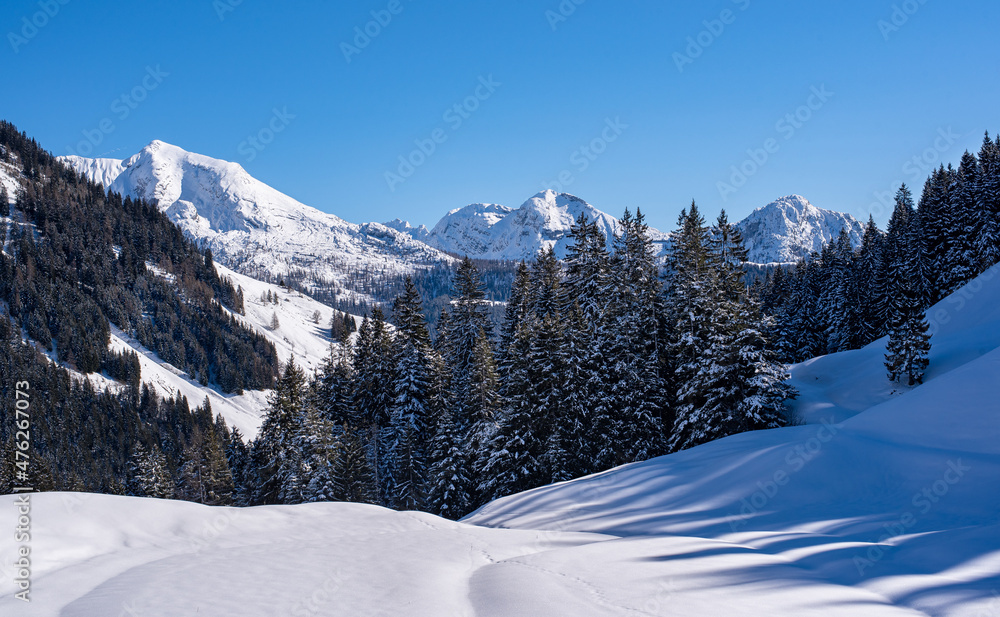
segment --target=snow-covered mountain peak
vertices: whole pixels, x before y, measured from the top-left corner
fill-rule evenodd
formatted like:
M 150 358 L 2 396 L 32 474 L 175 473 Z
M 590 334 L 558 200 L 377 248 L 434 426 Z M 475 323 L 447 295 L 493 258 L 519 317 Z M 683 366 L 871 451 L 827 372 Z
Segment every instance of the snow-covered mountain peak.
M 814 251 L 822 250 L 823 245 L 837 238 L 842 229 L 846 229 L 853 243 L 858 245 L 864 232 L 864 226 L 848 214 L 818 208 L 801 195 L 790 195 L 778 199 L 773 202 L 754 211 L 738 225 L 745 239 L 750 261 L 757 263 L 794 263 Z
M 569 231 L 575 220 L 582 214 L 599 225 L 609 239 L 619 230 L 617 220 L 577 197 L 569 194 L 546 190 L 531 197 L 516 209 L 497 204 L 477 203 L 450 211 L 431 231 L 426 240 L 431 245 L 451 253 L 487 259 L 530 260 L 542 249 L 553 247 L 559 257 L 564 255 Z
M 340 281 L 345 288 L 349 272 L 370 269 L 385 275 L 408 273 L 438 263 L 450 261 L 449 257 L 393 227 L 379 224 L 358 225 L 306 205 L 254 178 L 240 164 L 190 152 L 160 140 L 154 140 L 127 160 L 91 159 L 75 156 L 61 157 L 62 161 L 86 176 L 121 194 L 154 202 L 189 236 L 211 249 L 218 261 L 251 275 L 283 276 L 294 270 L 304 270 L 326 281 Z

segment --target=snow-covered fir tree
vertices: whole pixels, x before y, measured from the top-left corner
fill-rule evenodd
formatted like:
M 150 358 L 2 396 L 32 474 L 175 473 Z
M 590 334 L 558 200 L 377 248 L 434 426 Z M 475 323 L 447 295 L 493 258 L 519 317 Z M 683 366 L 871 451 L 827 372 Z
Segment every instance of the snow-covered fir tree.
M 907 281 L 902 291 L 903 296 L 902 309 L 892 325 L 888 341 L 885 365 L 890 379 L 911 386 L 922 383 L 925 370 L 929 363 L 930 339 L 929 326 L 926 320 L 918 298 Z

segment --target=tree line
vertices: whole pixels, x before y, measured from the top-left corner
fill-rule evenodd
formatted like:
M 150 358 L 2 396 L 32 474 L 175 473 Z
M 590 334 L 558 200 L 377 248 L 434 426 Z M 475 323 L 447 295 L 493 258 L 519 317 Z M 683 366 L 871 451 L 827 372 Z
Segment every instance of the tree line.
M 610 251 L 599 226 L 583 217 L 574 222 L 567 259 L 559 261 L 550 249 L 517 269 L 503 321 L 495 332 L 479 270 L 469 258 L 462 261 L 454 275 L 449 301 L 432 338 L 420 294 L 411 279 L 393 303 L 390 320 L 377 307 L 362 323 L 355 342 L 344 336 L 312 379 L 291 361 L 279 379 L 259 435 L 249 445 L 234 444 L 230 457 L 239 505 L 337 500 L 362 501 L 456 518 L 497 497 L 697 445 L 729 434 L 784 425 L 783 402 L 792 392 L 783 382 L 787 376 L 768 350 L 759 304 L 743 282 L 746 253 L 738 230 L 723 216 L 708 226 L 695 204 L 683 212 L 663 276 L 642 215 L 626 212 Z

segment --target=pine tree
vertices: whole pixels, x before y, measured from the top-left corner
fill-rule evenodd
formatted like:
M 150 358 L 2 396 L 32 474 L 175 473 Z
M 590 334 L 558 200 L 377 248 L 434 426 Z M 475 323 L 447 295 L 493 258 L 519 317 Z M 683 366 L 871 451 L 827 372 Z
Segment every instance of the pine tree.
M 375 478 L 370 459 L 365 450 L 359 435 L 351 427 L 345 427 L 340 435 L 338 454 L 335 460 L 332 474 L 336 483 L 336 498 L 342 501 L 373 504 L 380 503 Z
M 449 374 L 449 391 L 454 400 L 454 408 L 451 413 L 460 447 L 464 453 L 465 463 L 472 476 L 478 475 L 485 462 L 484 451 L 491 434 L 499 404 L 498 383 L 492 341 L 492 325 L 486 307 L 486 298 L 478 270 L 468 257 L 460 263 L 454 278 L 452 294 L 452 312 L 448 314 L 441 335 L 448 340 L 440 345 Z M 461 488 L 470 492 L 458 501 L 474 504 L 478 499 L 470 484 Z
M 133 452 L 129 464 L 129 475 L 128 492 L 132 495 L 166 499 L 171 499 L 175 495 L 173 479 L 169 470 L 166 459 L 157 446 L 148 449 L 140 443 Z
M 238 429 L 234 427 L 227 445 L 226 454 L 234 484 L 233 503 L 237 506 L 248 506 L 252 504 L 254 489 L 257 481 L 257 477 L 251 461 L 250 449 L 243 439 L 242 435 Z
M 268 407 L 260 431 L 252 449 L 252 458 L 260 480 L 253 500 L 255 504 L 297 503 L 301 501 L 305 486 L 301 474 L 303 467 L 303 453 L 295 444 L 296 438 L 302 434 L 301 426 L 306 412 L 307 384 L 304 372 L 295 364 L 293 356 L 287 364 L 282 375 L 268 399 Z
M 365 317 L 359 330 L 354 356 L 354 392 L 352 406 L 355 417 L 351 423 L 357 429 L 359 439 L 367 452 L 381 503 L 385 503 L 386 480 L 385 475 L 388 460 L 390 410 L 393 398 L 393 372 L 392 339 L 380 308 L 375 307 L 370 318 Z
M 987 131 L 978 157 L 980 169 L 978 192 L 979 216 L 980 224 L 977 237 L 977 248 L 980 259 L 979 270 L 986 270 L 1000 261 L 1000 145 L 1000 135 L 997 142 L 992 141 Z
M 951 177 L 953 183 L 949 194 L 952 213 L 953 227 L 949 230 L 950 242 L 947 258 L 951 269 L 951 291 L 975 277 L 979 272 L 980 257 L 977 253 L 978 237 L 984 224 L 982 217 L 984 206 L 980 201 L 981 169 L 975 156 L 966 150 L 962 156 L 959 167 Z
M 504 389 L 509 377 L 511 366 L 517 361 L 511 350 L 514 346 L 520 324 L 527 314 L 529 286 L 529 271 L 527 265 L 522 261 L 518 265 L 506 308 L 497 347 L 496 361 L 502 396 L 506 398 Z
M 430 357 L 433 352 L 422 310 L 421 299 L 412 281 L 408 276 L 403 294 L 393 304 L 393 319 L 397 329 L 394 339 L 395 354 L 394 395 L 390 420 L 390 450 L 386 481 L 387 506 L 402 510 L 421 510 L 425 507 L 427 474 L 428 410 L 430 391 Z
M 10 216 L 10 202 L 8 192 L 5 186 L 0 186 L 0 216 L 6 217 Z
M 354 411 L 352 401 L 354 378 L 352 365 L 354 353 L 349 334 L 343 331 L 339 342 L 330 345 L 328 355 L 319 369 L 315 385 L 316 389 L 316 405 L 322 416 L 338 428 L 346 424 L 354 426 L 361 424 Z
M 924 371 L 928 365 L 928 356 L 930 348 L 930 340 L 929 327 L 925 319 L 923 310 L 911 286 L 906 284 L 903 291 L 904 295 L 903 310 L 892 326 L 888 340 L 885 366 L 890 380 L 904 382 L 910 387 L 923 382 Z
M 272 312 L 272 317 L 270 323 L 270 328 L 273 332 L 280 328 L 280 323 L 277 316 L 276 312 Z
M 669 337 L 666 347 L 666 358 L 672 371 L 671 379 L 675 395 L 673 424 L 669 442 L 670 449 L 676 451 L 704 442 L 706 438 L 701 412 L 707 398 L 707 382 L 709 366 L 708 351 L 712 344 L 714 314 L 719 303 L 719 285 L 715 277 L 714 264 L 709 251 L 710 235 L 704 219 L 693 201 L 690 210 L 681 211 L 678 228 L 668 254 L 667 271 L 667 315 Z
M 597 454 L 597 467 L 604 467 L 648 459 L 665 451 L 663 421 L 666 399 L 666 384 L 661 375 L 659 363 L 663 348 L 663 311 L 660 278 L 647 228 L 641 210 L 633 217 L 627 209 L 620 222 L 622 231 L 614 241 L 614 254 L 609 267 L 612 284 L 602 298 L 606 301 L 605 328 L 594 333 L 599 344 L 604 343 L 601 354 L 593 354 L 589 376 L 596 386 L 593 390 L 610 394 L 604 405 L 598 404 L 595 424 L 608 426 L 605 445 Z M 601 361 L 607 366 L 608 376 L 602 381 L 594 368 L 600 368 Z M 561 429 L 563 436 L 573 436 L 570 432 Z M 727 232 L 736 233 L 734 228 L 727 228 Z
M 900 301 L 902 297 L 903 277 L 906 272 L 914 272 L 918 270 L 921 257 L 913 235 L 913 228 L 916 220 L 912 195 L 908 187 L 904 183 L 896 194 L 894 210 L 888 224 L 884 241 L 880 268 L 882 275 L 878 281 L 876 309 L 881 318 L 878 336 L 886 334 L 891 324 L 895 322 L 902 309 Z

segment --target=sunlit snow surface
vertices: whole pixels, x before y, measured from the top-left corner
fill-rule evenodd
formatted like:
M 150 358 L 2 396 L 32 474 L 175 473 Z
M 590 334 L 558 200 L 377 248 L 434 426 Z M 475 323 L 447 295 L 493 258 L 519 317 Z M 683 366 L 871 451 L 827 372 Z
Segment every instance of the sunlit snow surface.
M 1000 378 L 1000 277 L 994 269 L 929 311 L 936 332 L 927 383 L 914 389 L 893 389 L 883 377 L 880 362 L 884 341 L 863 350 L 816 359 L 793 368 L 794 382 L 802 394 L 794 406 L 810 424 L 731 437 L 688 451 L 498 500 L 458 524 L 419 513 L 398 513 L 371 506 L 332 504 L 244 509 L 210 508 L 181 502 L 65 493 L 32 496 L 32 603 L 13 599 L 16 511 L 9 496 L 1 497 L 0 542 L 0 616 L 318 615 L 501 616 L 706 615 L 710 616 L 911 615 L 994 617 L 1000 614 L 1000 408 L 995 391 Z

